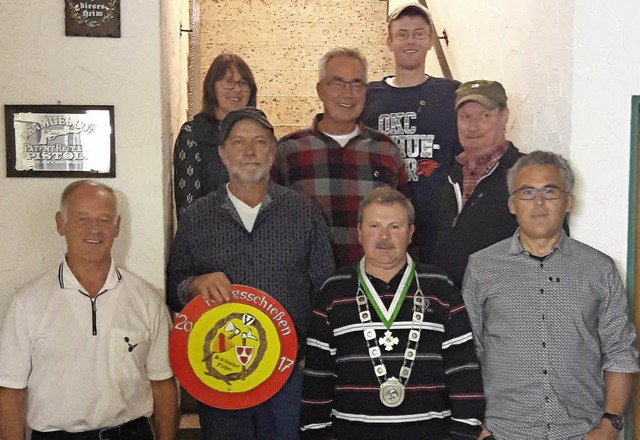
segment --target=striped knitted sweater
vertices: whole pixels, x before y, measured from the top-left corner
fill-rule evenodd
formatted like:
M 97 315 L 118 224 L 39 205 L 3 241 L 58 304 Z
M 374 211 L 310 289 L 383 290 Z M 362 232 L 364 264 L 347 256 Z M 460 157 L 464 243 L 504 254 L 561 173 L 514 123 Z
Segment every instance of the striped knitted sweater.
M 416 273 L 397 316 L 390 329 L 398 344 L 389 352 L 381 345 L 382 358 L 389 376 L 398 378 L 412 322 L 413 308 L 417 277 L 427 303 L 422 323 L 418 352 L 406 390 L 404 402 L 395 408 L 385 407 L 379 399 L 379 384 L 370 359 L 355 298 L 358 284 L 356 265 L 342 269 L 326 281 L 315 303 L 308 334 L 301 419 L 302 439 L 386 439 L 462 439 L 477 438 L 485 407 L 479 365 L 476 357 L 469 320 L 459 292 L 447 275 L 433 266 L 416 264 Z M 385 305 L 389 307 L 404 271 L 403 269 L 388 283 L 368 276 Z M 387 329 L 370 306 L 376 339 L 382 337 Z

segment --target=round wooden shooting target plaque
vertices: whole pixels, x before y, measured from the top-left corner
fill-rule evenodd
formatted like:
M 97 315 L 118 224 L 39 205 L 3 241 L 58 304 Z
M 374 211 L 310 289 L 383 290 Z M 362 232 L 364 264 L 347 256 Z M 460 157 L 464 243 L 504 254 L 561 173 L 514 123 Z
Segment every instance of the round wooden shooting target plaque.
M 177 316 L 170 336 L 170 358 L 173 371 L 185 390 L 196 399 L 210 406 L 222 409 L 241 409 L 255 406 L 272 397 L 284 384 L 294 368 L 297 354 L 297 337 L 292 320 L 281 304 L 268 294 L 252 287 L 241 285 L 232 285 L 233 301 L 219 305 L 200 296 L 193 298 Z

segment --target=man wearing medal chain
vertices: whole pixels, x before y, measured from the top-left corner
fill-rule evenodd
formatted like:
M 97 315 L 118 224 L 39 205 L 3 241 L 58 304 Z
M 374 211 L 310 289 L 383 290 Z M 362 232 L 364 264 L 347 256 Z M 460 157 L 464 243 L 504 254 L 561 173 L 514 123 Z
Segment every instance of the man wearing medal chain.
M 381 187 L 373 190 L 361 203 L 358 218 L 358 234 L 365 255 L 359 263 L 342 268 L 325 282 L 315 303 L 308 332 L 301 419 L 302 439 L 403 439 L 469 439 L 478 437 L 484 410 L 481 375 L 475 353 L 470 324 L 459 292 L 449 277 L 439 268 L 414 262 L 406 252 L 414 231 L 415 212 L 409 200 L 399 192 L 388 187 Z

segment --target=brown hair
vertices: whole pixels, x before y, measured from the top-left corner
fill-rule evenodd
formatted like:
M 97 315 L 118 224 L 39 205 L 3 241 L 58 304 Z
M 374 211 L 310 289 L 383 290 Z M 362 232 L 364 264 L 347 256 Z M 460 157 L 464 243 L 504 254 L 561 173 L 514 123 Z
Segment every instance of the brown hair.
M 249 83 L 250 87 L 250 94 L 247 106 L 255 107 L 257 102 L 257 86 L 252 72 L 248 65 L 240 56 L 233 54 L 225 53 L 217 56 L 213 61 L 206 74 L 203 85 L 202 111 L 207 114 L 213 117 L 218 106 L 218 102 L 215 91 L 215 83 L 224 78 L 231 68 L 235 67 L 241 77 Z
M 360 203 L 358 211 L 358 224 L 362 223 L 363 213 L 365 208 L 374 203 L 378 204 L 387 205 L 399 204 L 406 210 L 410 226 L 415 223 L 415 211 L 411 201 L 400 192 L 386 185 L 373 189 Z

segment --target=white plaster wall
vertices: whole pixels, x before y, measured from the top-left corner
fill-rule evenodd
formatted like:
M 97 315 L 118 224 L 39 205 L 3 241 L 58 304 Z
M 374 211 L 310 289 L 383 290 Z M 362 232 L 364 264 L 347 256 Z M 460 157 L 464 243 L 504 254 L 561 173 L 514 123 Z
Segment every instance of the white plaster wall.
M 180 128 L 183 123 L 188 120 L 188 100 L 189 96 L 188 83 L 188 65 L 190 32 L 180 32 L 180 28 L 190 30 L 189 0 L 162 0 L 160 4 L 161 10 L 160 31 L 161 35 L 162 57 L 161 73 L 162 81 L 162 89 L 163 134 L 162 138 L 163 150 L 166 159 L 163 163 L 163 175 L 167 178 L 164 182 L 164 191 L 166 198 L 165 220 L 167 224 L 171 225 L 168 230 L 168 236 L 172 236 L 173 230 L 176 223 L 172 206 L 173 195 L 172 180 L 173 171 L 172 160 L 174 143 Z M 169 251 L 170 240 L 166 241 L 166 251 Z
M 444 48 L 454 77 L 462 81 L 478 79 L 498 80 L 506 87 L 510 114 L 507 136 L 522 150 L 548 149 L 566 155 L 570 152 L 571 135 L 572 33 L 572 11 L 574 2 L 563 0 L 541 0 L 534 2 L 527 0 L 427 0 L 428 4 L 438 25 L 448 31 L 450 44 Z
M 114 255 L 121 265 L 143 277 L 159 288 L 164 286 L 166 177 L 162 176 L 163 162 L 160 65 L 159 4 L 152 1 L 121 1 L 121 38 L 64 37 L 63 1 L 21 0 L 0 0 L 0 104 L 107 104 L 115 106 L 115 128 L 117 155 L 117 178 L 103 180 L 119 192 L 123 218 L 121 235 L 114 246 Z M 54 214 L 57 209 L 59 193 L 72 179 L 6 178 L 4 120 L 0 119 L 0 241 L 0 316 L 12 294 L 20 284 L 57 265 L 65 248 L 64 241 L 55 231 Z
M 640 3 L 634 0 L 610 2 L 605 5 L 595 0 L 581 0 L 574 3 L 573 57 L 574 63 L 573 101 L 571 120 L 573 127 L 571 151 L 571 159 L 578 176 L 578 207 L 570 225 L 575 236 L 612 256 L 623 271 L 626 265 L 630 137 L 632 95 L 640 95 L 640 37 L 637 30 L 640 19 Z

